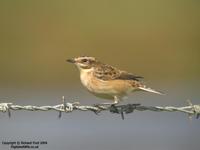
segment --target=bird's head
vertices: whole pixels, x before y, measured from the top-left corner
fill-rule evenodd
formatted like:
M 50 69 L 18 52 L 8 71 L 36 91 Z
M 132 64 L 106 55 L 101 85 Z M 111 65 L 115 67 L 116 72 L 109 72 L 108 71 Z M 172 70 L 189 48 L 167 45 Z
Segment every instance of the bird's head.
M 68 62 L 75 64 L 78 68 L 82 70 L 83 69 L 90 69 L 96 65 L 98 61 L 97 62 L 96 58 L 87 56 L 82 56 L 74 58 L 70 59 L 67 59 L 67 63 Z

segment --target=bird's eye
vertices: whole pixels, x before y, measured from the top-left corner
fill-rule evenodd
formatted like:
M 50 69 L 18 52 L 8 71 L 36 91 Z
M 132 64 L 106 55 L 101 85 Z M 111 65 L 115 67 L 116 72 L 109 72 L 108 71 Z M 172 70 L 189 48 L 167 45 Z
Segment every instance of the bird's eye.
M 82 62 L 87 62 L 89 60 L 85 59 L 82 59 Z

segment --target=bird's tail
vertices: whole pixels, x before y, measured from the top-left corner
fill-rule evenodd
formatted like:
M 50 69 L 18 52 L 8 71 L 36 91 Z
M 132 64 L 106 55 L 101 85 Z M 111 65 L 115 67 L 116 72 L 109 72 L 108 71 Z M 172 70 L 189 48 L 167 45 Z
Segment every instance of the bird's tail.
M 165 94 L 161 92 L 150 88 L 145 86 L 145 85 L 138 87 L 140 90 L 153 93 L 161 95 L 165 95 Z

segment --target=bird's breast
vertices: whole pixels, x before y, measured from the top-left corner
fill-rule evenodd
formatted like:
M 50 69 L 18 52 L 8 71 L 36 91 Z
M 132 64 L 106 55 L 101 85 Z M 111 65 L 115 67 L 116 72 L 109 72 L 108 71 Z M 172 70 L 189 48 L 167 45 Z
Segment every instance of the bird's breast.
M 95 94 L 110 95 L 126 95 L 128 91 L 129 91 L 131 87 L 129 83 L 121 80 L 111 80 L 105 81 L 97 78 L 93 75 L 93 71 L 91 70 L 83 70 L 85 71 L 81 71 L 80 78 L 83 85 L 91 92 Z
M 110 85 L 109 85 L 107 81 L 104 81 L 97 78 L 93 75 L 93 71 L 92 69 L 90 70 L 85 70 L 81 71 L 80 78 L 82 83 L 90 92 L 95 93 L 102 93 L 100 94 L 106 93 L 113 92 L 113 90 Z

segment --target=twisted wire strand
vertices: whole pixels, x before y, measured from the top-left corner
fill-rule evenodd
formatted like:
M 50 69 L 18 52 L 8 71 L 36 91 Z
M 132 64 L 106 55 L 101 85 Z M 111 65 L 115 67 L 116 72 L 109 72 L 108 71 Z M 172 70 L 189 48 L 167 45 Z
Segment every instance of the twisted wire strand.
M 193 116 L 194 116 L 198 119 L 200 115 L 200 105 L 193 105 L 188 99 L 188 106 L 181 107 L 167 106 L 164 107 L 160 106 L 143 106 L 139 104 L 116 105 L 104 105 L 98 104 L 90 106 L 91 105 L 80 105 L 79 102 L 70 103 L 66 102 L 64 96 L 62 98 L 62 104 L 60 104 L 52 106 L 43 106 L 25 105 L 27 106 L 16 105 L 12 103 L 0 103 L 0 112 L 7 112 L 10 118 L 11 114 L 11 110 L 16 111 L 20 110 L 35 111 L 48 111 L 52 110 L 60 112 L 59 113 L 59 119 L 61 116 L 61 112 L 70 113 L 76 110 L 83 111 L 91 111 L 97 114 L 101 112 L 102 111 L 109 111 L 112 113 L 121 114 L 122 119 L 124 119 L 124 113 L 126 114 L 134 112 L 135 110 L 140 111 L 145 111 L 164 112 L 180 112 L 188 114 L 190 118 Z

